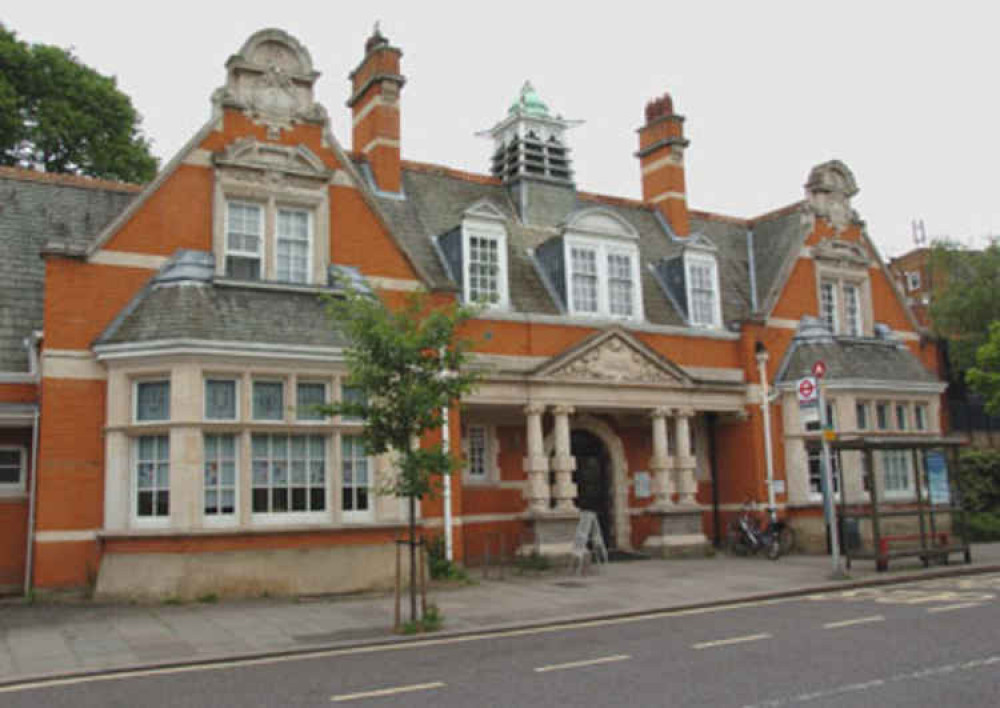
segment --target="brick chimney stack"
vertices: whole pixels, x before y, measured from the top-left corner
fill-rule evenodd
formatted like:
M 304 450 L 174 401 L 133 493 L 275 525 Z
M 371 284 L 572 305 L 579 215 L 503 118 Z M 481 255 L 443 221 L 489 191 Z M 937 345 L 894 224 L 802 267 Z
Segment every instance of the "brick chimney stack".
M 683 135 L 684 117 L 674 112 L 672 98 L 667 93 L 649 102 L 645 109 L 645 124 L 637 131 L 639 135 L 639 149 L 636 155 L 640 159 L 643 201 L 659 210 L 678 236 L 685 237 L 690 233 L 689 217 L 687 206 L 684 167 L 684 150 L 689 144 Z
M 352 110 L 353 127 L 352 146 L 354 151 L 367 159 L 377 188 L 383 191 L 396 193 L 401 190 L 400 109 L 399 105 L 400 93 L 406 79 L 400 74 L 401 50 L 391 45 L 376 23 L 372 36 L 366 41 L 364 59 L 350 75 L 352 94 L 347 104 Z

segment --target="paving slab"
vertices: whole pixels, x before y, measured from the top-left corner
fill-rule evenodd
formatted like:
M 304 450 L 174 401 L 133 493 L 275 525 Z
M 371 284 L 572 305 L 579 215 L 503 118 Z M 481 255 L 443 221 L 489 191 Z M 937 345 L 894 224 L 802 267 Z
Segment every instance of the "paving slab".
M 392 638 L 393 598 L 383 593 L 363 596 L 242 600 L 182 605 L 105 605 L 81 601 L 75 604 L 27 603 L 16 601 L 0 603 L 0 683 L 40 676 L 114 669 L 348 645 Z M 848 581 L 832 581 L 828 557 L 791 555 L 774 562 L 761 558 L 714 557 L 697 559 L 611 563 L 580 576 L 560 571 L 520 575 L 509 571 L 503 579 L 484 579 L 471 586 L 439 586 L 432 589 L 430 601 L 436 603 L 445 617 L 445 631 L 486 631 L 503 627 L 660 610 L 707 603 L 734 602 L 752 596 L 845 588 L 850 583 L 928 578 L 940 573 L 1000 570 L 1000 543 L 973 546 L 973 565 L 936 566 L 925 572 L 919 561 L 894 564 L 889 573 L 875 573 L 873 562 L 855 564 Z M 968 580 L 971 588 L 977 583 L 972 575 Z

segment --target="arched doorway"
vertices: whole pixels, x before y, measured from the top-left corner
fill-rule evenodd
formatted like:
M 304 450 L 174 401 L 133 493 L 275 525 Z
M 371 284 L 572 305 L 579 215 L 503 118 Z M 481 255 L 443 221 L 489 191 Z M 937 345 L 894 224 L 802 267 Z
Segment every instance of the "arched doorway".
M 571 432 L 571 453 L 576 461 L 576 469 L 573 474 L 573 480 L 577 486 L 576 505 L 579 509 L 596 513 L 606 546 L 610 549 L 616 547 L 615 541 L 616 533 L 613 525 L 612 484 L 611 461 L 606 447 L 601 439 L 588 430 L 576 429 Z

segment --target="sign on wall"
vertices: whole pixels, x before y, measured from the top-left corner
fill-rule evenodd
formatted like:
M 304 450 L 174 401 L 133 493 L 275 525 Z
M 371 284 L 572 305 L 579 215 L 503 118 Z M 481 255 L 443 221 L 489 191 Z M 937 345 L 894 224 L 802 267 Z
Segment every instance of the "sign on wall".
M 649 472 L 643 471 L 636 471 L 634 474 L 634 483 L 635 497 L 638 499 L 646 499 L 652 497 L 651 486 L 651 480 Z

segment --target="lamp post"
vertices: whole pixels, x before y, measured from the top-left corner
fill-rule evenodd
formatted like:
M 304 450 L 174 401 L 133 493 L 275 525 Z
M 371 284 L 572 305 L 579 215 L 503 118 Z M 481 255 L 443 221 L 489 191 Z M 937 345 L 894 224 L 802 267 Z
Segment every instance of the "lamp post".
M 769 353 L 763 342 L 757 341 L 755 349 L 755 356 L 758 366 L 761 391 L 760 407 L 764 426 L 766 468 L 767 482 L 768 508 L 769 515 L 772 522 L 777 520 L 774 486 L 774 479 L 771 422 L 769 409 L 770 401 L 770 395 L 767 374 L 767 363 L 769 359 Z
M 443 481 L 444 532 L 445 544 L 445 559 L 450 562 L 454 561 L 453 544 L 452 495 L 452 485 L 451 474 L 445 474 Z M 446 404 L 441 410 L 442 422 L 442 449 L 446 454 L 450 454 L 450 406 Z M 442 367 L 438 375 L 440 379 L 444 380 L 455 376 L 454 372 L 444 368 L 444 350 L 441 349 Z

